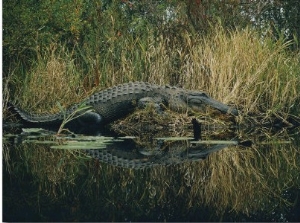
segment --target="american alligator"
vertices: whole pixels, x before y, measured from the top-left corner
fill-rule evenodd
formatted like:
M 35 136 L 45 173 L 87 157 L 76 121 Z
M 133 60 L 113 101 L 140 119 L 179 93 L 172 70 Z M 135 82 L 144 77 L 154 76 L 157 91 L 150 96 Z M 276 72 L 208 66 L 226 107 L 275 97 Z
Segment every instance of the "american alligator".
M 81 103 L 72 106 L 64 112 L 48 115 L 30 114 L 14 106 L 15 111 L 19 114 L 22 119 L 30 123 L 51 124 L 60 124 L 64 119 L 66 117 L 75 112 L 82 104 L 86 105 L 86 110 L 82 110 L 80 111 L 82 115 L 75 120 L 76 124 L 81 126 L 92 125 L 104 125 L 121 118 L 131 113 L 138 107 L 143 107 L 148 103 L 153 103 L 157 105 L 162 104 L 169 108 L 171 110 L 179 112 L 184 112 L 190 109 L 198 111 L 203 111 L 206 107 L 210 106 L 223 112 L 233 115 L 239 115 L 237 110 L 211 98 L 206 93 L 199 91 L 186 90 L 181 88 L 173 87 L 168 85 L 164 86 L 157 85 L 144 82 L 128 82 L 130 83 L 121 84 L 101 91 L 92 95 Z M 92 111 L 88 111 L 88 109 L 92 109 Z

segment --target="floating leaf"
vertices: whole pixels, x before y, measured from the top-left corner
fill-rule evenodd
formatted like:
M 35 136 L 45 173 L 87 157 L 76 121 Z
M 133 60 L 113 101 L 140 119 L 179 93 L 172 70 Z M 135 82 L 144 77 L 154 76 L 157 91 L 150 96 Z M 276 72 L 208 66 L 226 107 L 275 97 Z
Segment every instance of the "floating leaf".
M 136 139 L 138 137 L 132 136 L 126 136 L 122 137 L 118 137 L 118 139 Z
M 56 149 L 64 149 L 71 150 L 75 149 L 78 150 L 95 149 L 102 149 L 106 148 L 106 145 L 88 145 L 82 146 L 84 145 L 79 145 L 73 144 L 75 145 L 67 144 L 66 145 L 62 145 L 52 146 L 49 148 Z
M 195 138 L 189 137 L 162 137 L 158 138 L 154 138 L 158 140 L 171 141 L 183 141 L 188 140 L 192 140 Z
M 199 141 L 191 141 L 191 143 L 196 144 L 218 144 L 233 145 L 238 145 L 238 141 L 226 140 L 201 140 Z
M 42 128 L 22 128 L 22 131 L 26 133 L 44 133 L 46 130 Z

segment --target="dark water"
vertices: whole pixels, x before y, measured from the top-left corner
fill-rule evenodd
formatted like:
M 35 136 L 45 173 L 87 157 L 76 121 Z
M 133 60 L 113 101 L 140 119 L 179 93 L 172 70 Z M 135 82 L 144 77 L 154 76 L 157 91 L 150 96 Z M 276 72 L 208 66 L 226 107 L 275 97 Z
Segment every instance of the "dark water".
M 3 221 L 10 221 L 300 221 L 300 142 L 299 129 L 271 131 L 264 129 L 244 133 L 238 131 L 233 134 L 204 134 L 201 143 L 192 141 L 191 135 L 176 137 L 155 137 L 142 134 L 134 138 L 97 137 L 68 135 L 57 137 L 54 133 L 42 130 L 26 129 L 17 133 L 4 132 L 3 159 Z

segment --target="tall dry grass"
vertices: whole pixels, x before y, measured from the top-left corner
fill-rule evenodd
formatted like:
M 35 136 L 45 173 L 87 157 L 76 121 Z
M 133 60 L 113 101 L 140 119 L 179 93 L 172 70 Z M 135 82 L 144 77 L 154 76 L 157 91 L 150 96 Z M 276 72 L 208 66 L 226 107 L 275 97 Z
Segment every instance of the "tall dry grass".
M 37 61 L 33 62 L 33 68 L 24 74 L 25 78 L 21 79 L 18 78 L 17 74 L 12 75 L 7 81 L 11 81 L 17 85 L 17 89 L 11 97 L 18 100 L 19 106 L 23 107 L 32 112 L 43 113 L 47 112 L 49 113 L 57 112 L 58 110 L 57 102 L 64 105 L 82 99 L 85 95 L 84 89 L 79 86 L 82 80 L 82 75 L 75 65 L 72 52 L 67 52 L 64 47 L 53 43 L 51 46 L 42 53 L 39 54 Z
M 267 37 L 263 39 L 257 34 L 249 29 L 239 31 L 227 32 L 218 26 L 210 35 L 203 37 L 186 33 L 181 33 L 180 40 L 149 36 L 147 39 L 142 39 L 130 37 L 120 37 L 111 40 L 109 51 L 100 53 L 95 59 L 88 55 L 83 58 L 93 65 L 86 70 L 79 61 L 84 57 L 77 55 L 74 51 L 70 52 L 60 45 L 52 45 L 41 53 L 31 70 L 26 72 L 26 78 L 21 80 L 18 74 L 14 74 L 12 83 L 17 91 L 13 92 L 13 98 L 19 101 L 22 106 L 32 111 L 54 111 L 58 101 L 65 106 L 81 100 L 93 92 L 108 86 L 130 81 L 147 81 L 158 84 L 171 84 L 181 86 L 186 88 L 206 91 L 213 97 L 222 102 L 235 105 L 242 111 L 242 115 L 247 115 L 253 113 L 273 114 L 278 112 L 289 113 L 291 109 L 296 110 L 298 106 L 300 83 L 299 66 L 299 55 L 294 55 L 288 52 L 286 48 L 289 44 L 282 41 L 274 42 Z

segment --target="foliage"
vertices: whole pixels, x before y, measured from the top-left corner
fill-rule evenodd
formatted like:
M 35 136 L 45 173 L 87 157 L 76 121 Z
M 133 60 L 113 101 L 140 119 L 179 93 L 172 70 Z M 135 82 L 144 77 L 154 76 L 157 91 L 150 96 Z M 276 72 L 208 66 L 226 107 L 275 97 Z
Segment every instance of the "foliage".
M 28 68 L 34 59 L 35 60 L 39 51 L 43 50 L 48 47 L 50 43 L 55 42 L 62 41 L 68 44 L 72 44 L 76 43 L 83 28 L 84 23 L 82 23 L 81 18 L 84 8 L 83 1 L 79 0 L 55 1 L 48 0 L 44 1 L 24 0 L 20 1 L 16 0 L 5 1 L 3 5 L 3 25 L 4 29 L 3 34 L 3 45 L 4 71 L 6 72 L 16 64 L 20 64 Z
M 294 34 L 295 40 L 299 34 L 297 26 L 299 18 L 292 1 L 276 1 L 276 3 L 257 1 L 250 3 L 243 3 L 239 1 L 224 1 L 190 0 L 180 1 L 176 0 L 162 1 L 153 0 L 149 1 L 106 0 L 96 1 L 68 0 L 64 1 L 54 0 L 36 1 L 32 0 L 24 1 L 13 0 L 3 2 L 3 43 L 4 75 L 6 76 L 16 68 L 19 72 L 28 69 L 41 51 L 48 47 L 52 42 L 66 44 L 69 50 L 75 48 L 79 50 L 75 53 L 81 56 L 86 66 L 94 66 L 98 73 L 97 67 L 105 58 L 101 58 L 101 53 L 109 51 L 111 47 L 115 45 L 117 39 L 130 36 L 146 40 L 150 35 L 157 39 L 161 34 L 165 38 L 172 39 L 184 32 L 207 34 L 216 24 L 221 25 L 226 29 L 234 29 L 238 27 L 244 27 L 252 22 L 257 28 L 264 27 L 270 23 L 278 30 L 283 32 L 288 29 L 289 40 Z M 93 64 L 86 62 L 88 56 L 92 56 L 95 60 Z M 284 9 L 280 15 L 280 7 Z
M 197 32 L 202 33 L 208 33 L 211 27 L 213 27 L 217 24 L 222 24 L 224 28 L 229 29 L 233 29 L 237 27 L 244 27 L 249 24 L 250 19 L 248 15 L 241 12 L 247 11 L 247 7 L 239 1 L 202 0 L 185 0 L 186 4 L 186 13 L 188 17 L 189 22 Z
M 208 91 L 213 97 L 226 103 L 236 104 L 245 114 L 260 112 L 268 114 L 293 111 L 297 115 L 299 97 L 297 93 L 299 89 L 299 54 L 288 52 L 288 47 L 296 42 L 287 42 L 283 35 L 275 42 L 273 36 L 267 35 L 263 37 L 260 33 L 250 28 L 236 29 L 234 27 L 245 27 L 252 15 L 257 15 L 255 22 L 259 20 L 259 8 L 261 3 L 246 4 L 236 1 L 225 3 L 221 1 L 116 1 L 82 1 L 78 0 L 58 1 L 13 1 L 4 2 L 4 37 L 3 42 L 4 76 L 12 98 L 21 102 L 21 106 L 38 112 L 49 111 L 54 113 L 57 101 L 66 106 L 79 101 L 94 91 L 123 82 L 138 80 L 162 84 L 180 85 L 189 88 Z
M 266 0 L 257 0 L 255 6 L 256 7 L 252 7 L 253 20 L 252 20 L 254 24 L 257 28 L 261 29 L 264 34 L 269 27 L 271 28 L 269 35 L 273 36 L 275 39 L 279 39 L 283 37 L 288 41 L 293 40 L 292 45 L 291 43 L 290 48 L 295 50 L 299 50 L 299 42 L 298 42 L 300 35 L 300 30 L 299 26 L 300 20 L 300 2 L 293 0 L 275 0 L 277 1 L 270 0 L 264 1 Z

